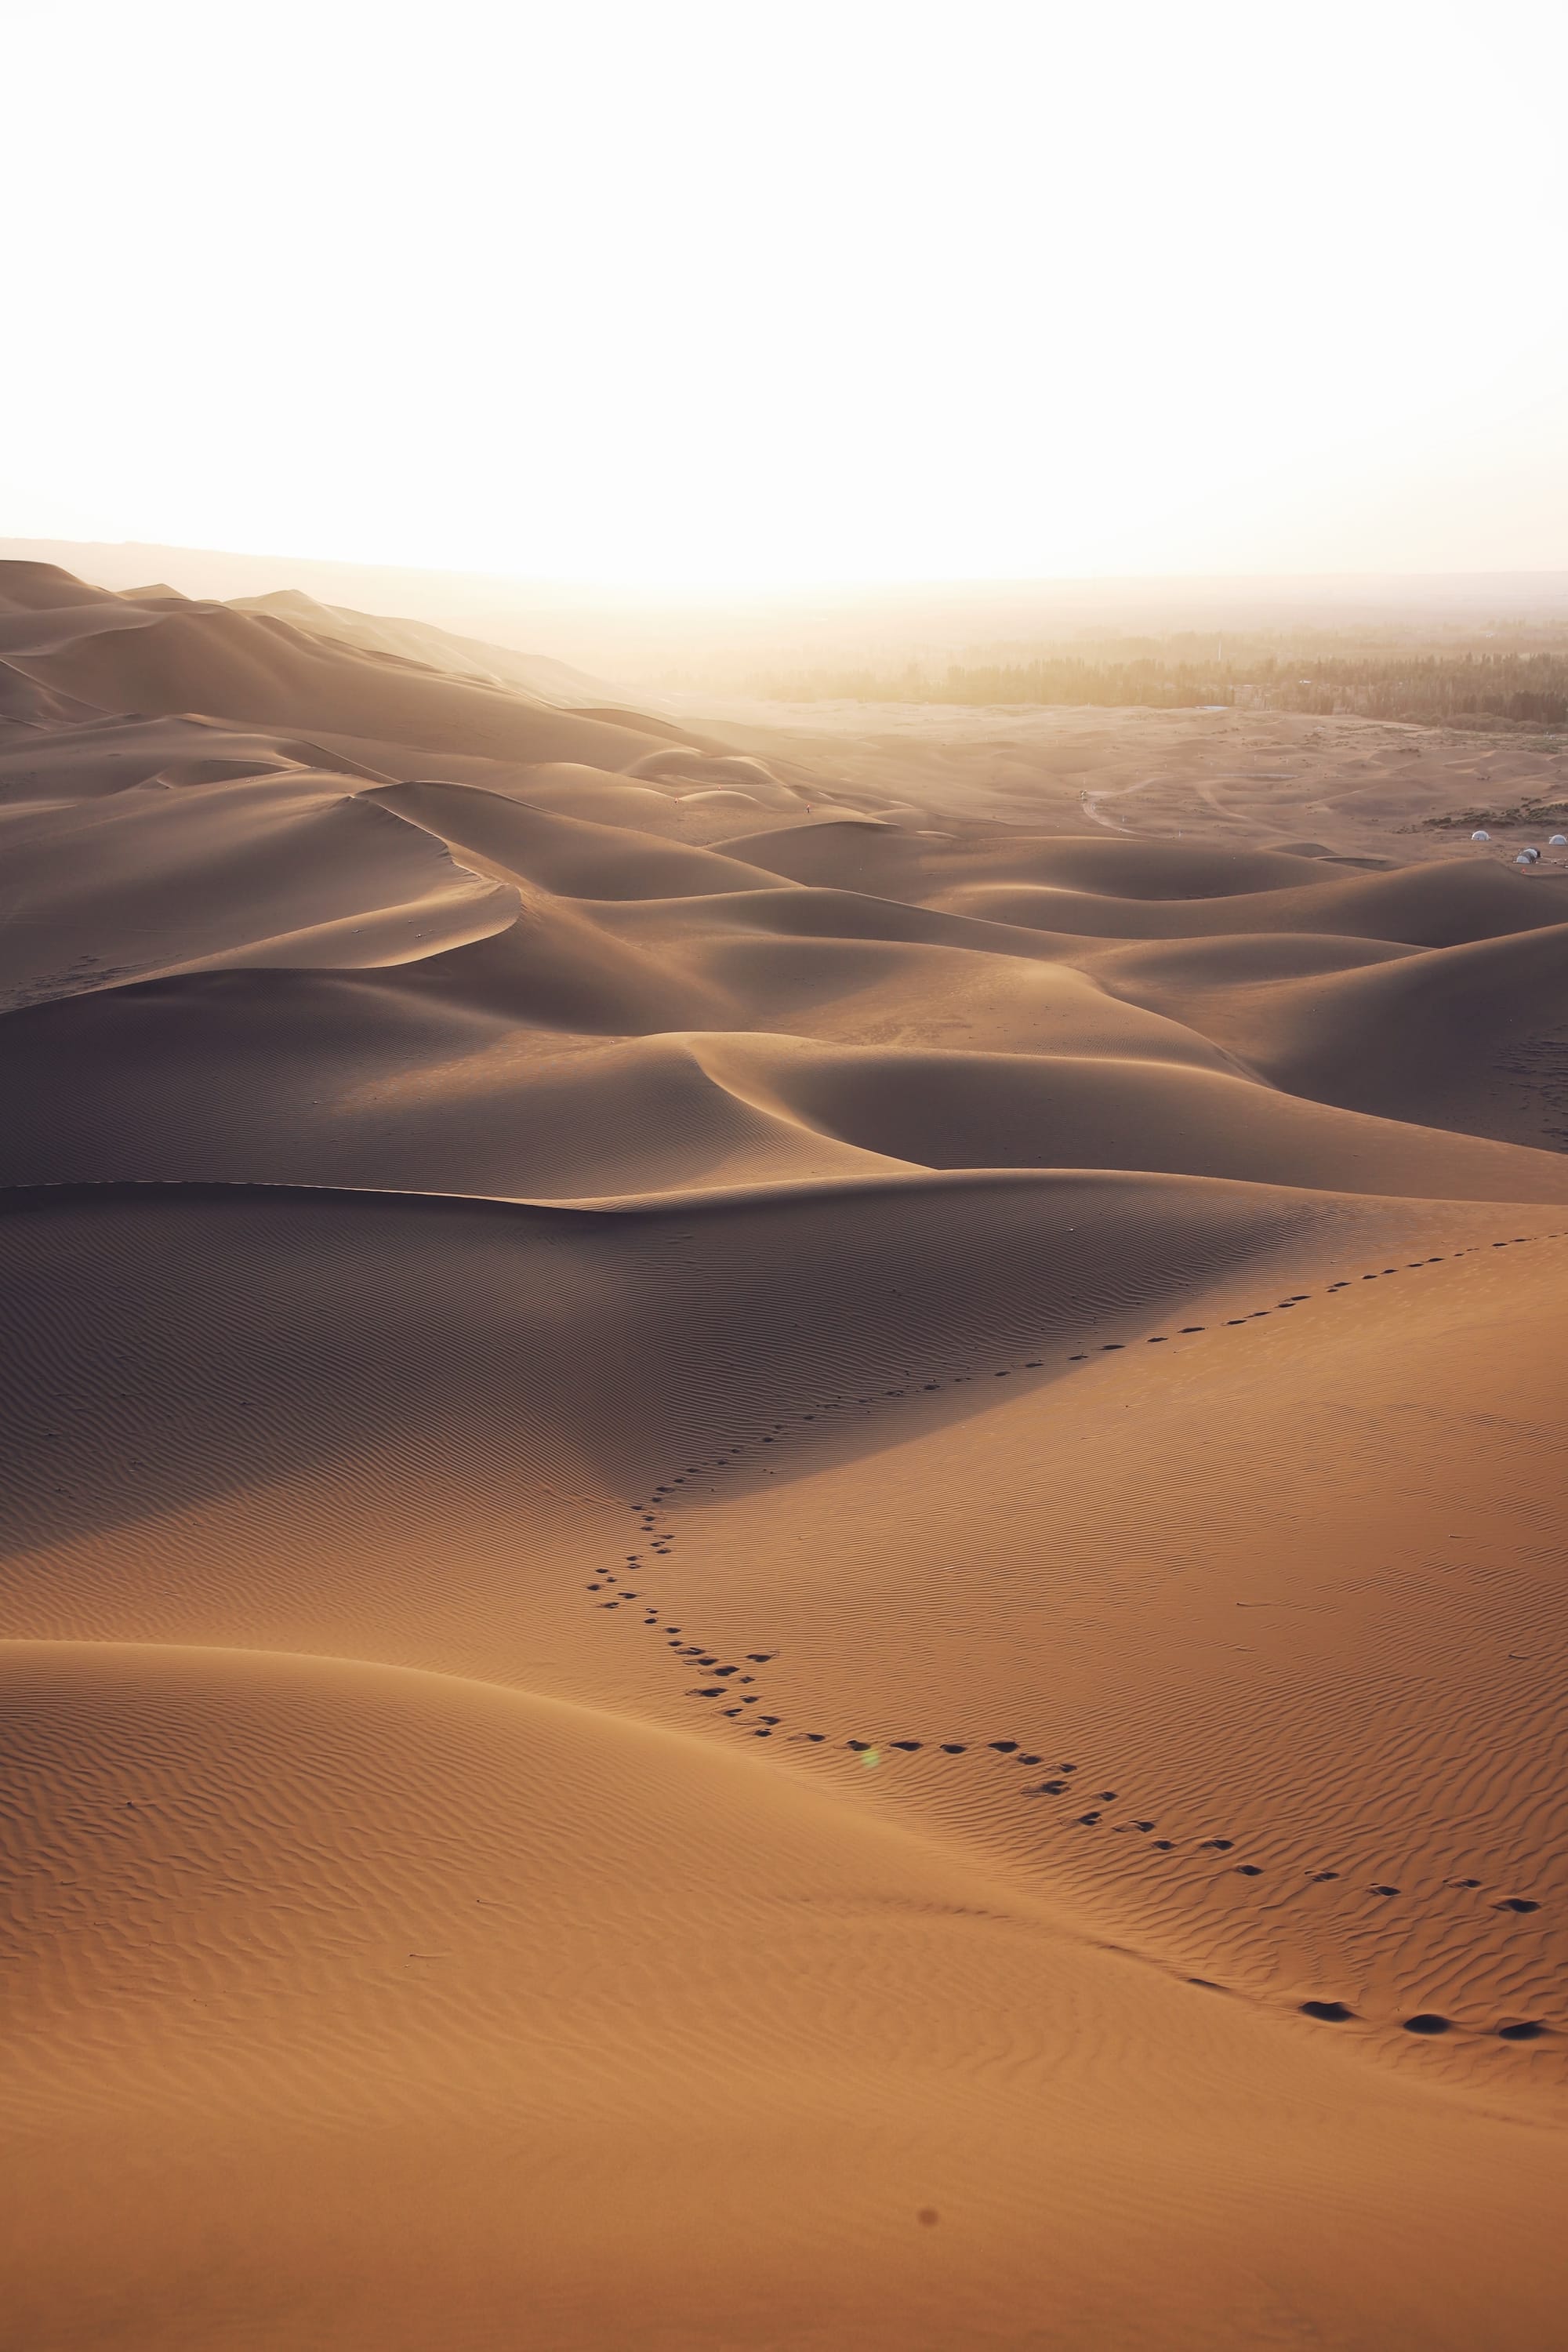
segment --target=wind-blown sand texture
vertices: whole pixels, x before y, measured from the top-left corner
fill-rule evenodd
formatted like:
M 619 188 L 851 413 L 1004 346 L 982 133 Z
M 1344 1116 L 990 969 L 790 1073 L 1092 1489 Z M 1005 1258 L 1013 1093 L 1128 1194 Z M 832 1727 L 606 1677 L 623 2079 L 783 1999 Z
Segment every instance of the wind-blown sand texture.
M 0 1606 L 6 2332 L 29 2352 L 548 2347 L 548 2352 L 953 2352 L 970 2347 L 1550 2352 L 1563 2341 L 1568 2052 L 1563 1344 L 1568 1295 L 1568 889 L 1483 852 L 1378 865 L 1253 807 L 1255 840 L 1121 834 L 1044 792 L 1037 822 L 981 814 L 962 759 L 899 792 L 847 733 L 771 758 L 632 712 L 572 709 L 262 613 L 97 591 L 44 565 L 0 566 L 0 1233 L 5 1308 Z

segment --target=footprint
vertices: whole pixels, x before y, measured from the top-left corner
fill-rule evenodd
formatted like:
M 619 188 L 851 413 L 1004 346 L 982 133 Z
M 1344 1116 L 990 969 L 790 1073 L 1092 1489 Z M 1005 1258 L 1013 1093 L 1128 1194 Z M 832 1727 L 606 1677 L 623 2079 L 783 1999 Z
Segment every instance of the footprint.
M 919 1740 L 906 1739 L 890 1743 L 894 1748 L 903 1752 L 918 1752 L 923 1744 Z
M 1382 1897 L 1396 1896 L 1401 1891 L 1398 1887 L 1388 1885 L 1378 1884 L 1371 1886 L 1370 1891 Z
M 1451 2021 L 1436 2012 L 1421 2012 L 1403 2021 L 1404 2031 L 1421 2036 L 1437 2036 L 1451 2031 Z
M 1335 1871 L 1331 1870 L 1319 1872 L 1311 1874 L 1312 1883 L 1318 1884 L 1330 1882 L 1338 1878 L 1340 1874 Z
M 1522 2021 L 1503 2025 L 1498 2029 L 1498 2038 L 1511 2042 L 1533 2041 L 1542 2037 L 1547 2030 L 1536 2021 Z
M 942 1746 L 942 1752 L 948 1755 L 960 1755 L 966 1752 L 965 1745 L 961 1743 L 948 1743 Z
M 1335 2022 L 1348 2021 L 1354 2017 L 1354 2011 L 1344 2003 L 1337 2000 L 1309 2000 L 1300 2005 L 1300 2013 L 1318 2021 Z
M 1204 1843 L 1202 1850 L 1224 1852 L 1233 1850 L 1235 1842 L 1227 1838 L 1215 1838 Z
M 1251 1864 L 1242 1864 L 1237 1866 L 1237 1874 L 1253 1877 L 1263 1874 L 1261 1866 Z
M 1538 1901 L 1527 1898 L 1511 1897 L 1503 1899 L 1494 1906 L 1494 1909 L 1522 1915 L 1532 1914 L 1541 1907 Z

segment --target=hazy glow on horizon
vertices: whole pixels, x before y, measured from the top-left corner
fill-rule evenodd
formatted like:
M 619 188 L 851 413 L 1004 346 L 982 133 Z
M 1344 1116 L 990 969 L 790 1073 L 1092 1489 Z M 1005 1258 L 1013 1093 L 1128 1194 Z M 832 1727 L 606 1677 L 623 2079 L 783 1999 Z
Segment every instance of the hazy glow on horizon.
M 1568 166 L 1560 120 L 1568 32 L 1561 0 L 1374 0 L 1297 10 L 1246 5 L 404 5 L 13 0 L 6 18 L 9 353 L 0 385 L 0 530 L 11 536 L 134 539 L 564 580 L 737 584 L 1205 571 L 1419 571 L 1568 567 Z

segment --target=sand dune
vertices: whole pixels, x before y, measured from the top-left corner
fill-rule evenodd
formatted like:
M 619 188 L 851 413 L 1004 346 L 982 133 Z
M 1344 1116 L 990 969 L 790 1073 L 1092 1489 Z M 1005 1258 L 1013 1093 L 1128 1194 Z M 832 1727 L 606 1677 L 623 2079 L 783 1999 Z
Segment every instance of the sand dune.
M 516 692 L 457 679 L 389 655 L 327 643 L 271 616 L 241 613 L 221 605 L 189 605 L 163 614 L 121 604 L 106 626 L 97 625 L 98 606 L 83 606 L 84 626 L 68 641 L 15 662 L 26 678 L 108 713 L 200 711 L 241 720 L 390 738 L 405 744 L 512 760 L 597 759 L 603 764 L 625 764 L 650 748 L 649 737 L 595 719 L 568 716 Z
M 1280 995 L 1270 1013 L 1271 1038 L 1258 1041 L 1256 1060 L 1278 1082 L 1329 1100 L 1378 1100 L 1400 1117 L 1432 1117 L 1461 1129 L 1563 1145 L 1568 1040 L 1564 1035 L 1564 982 L 1568 978 L 1568 923 L 1472 943 L 1441 955 L 1427 954 L 1336 979 L 1306 1003 Z
M 218 963 L 237 955 L 260 961 L 391 962 L 428 939 L 460 940 L 497 927 L 515 905 L 515 894 L 456 866 L 445 846 L 384 814 L 373 800 L 345 794 L 337 778 L 289 775 L 175 787 L 158 782 L 91 800 L 65 815 L 52 807 L 17 813 L 10 827 L 9 873 L 22 905 L 0 944 L 0 989 L 9 1003 L 28 1002 L 195 962 Z M 322 931 L 336 933 L 340 952 L 321 951 Z
M 1121 832 L 1052 788 L 1005 809 L 964 746 L 898 767 L 895 741 L 750 735 L 556 707 L 374 615 L 281 617 L 93 587 L 28 564 L 0 567 L 0 1715 L 6 2314 L 29 2348 L 562 2347 L 564 2352 L 953 2352 L 953 2347 L 1556 2352 L 1567 2158 L 1561 1339 L 1568 1293 L 1568 968 L 1560 882 L 1476 852 L 1407 864 L 1354 780 L 1250 835 L 1215 784 L 1209 829 L 1132 833 L 1142 721 L 1093 715 Z
M 931 894 L 934 903 L 987 919 L 1107 939 L 1188 939 L 1231 932 L 1335 931 L 1352 938 L 1427 947 L 1446 947 L 1528 930 L 1556 920 L 1563 901 L 1557 876 L 1538 877 L 1538 886 L 1510 870 L 1489 864 L 1472 867 L 1415 866 L 1389 875 L 1357 875 L 1305 887 L 1202 899 L 1094 897 L 1056 887 L 973 882 Z
M 458 636 L 425 624 L 387 619 L 322 603 L 300 591 L 287 590 L 268 594 L 231 599 L 231 609 L 279 618 L 309 633 L 488 684 L 510 687 L 563 706 L 610 702 L 616 698 L 605 683 L 562 662 Z
M 841 1047 L 831 1054 L 771 1040 L 757 1050 L 741 1039 L 717 1042 L 703 1053 L 704 1066 L 751 1101 L 785 1108 L 805 1124 L 889 1156 L 929 1166 L 1065 1167 L 1146 1169 L 1350 1192 L 1507 1200 L 1568 1201 L 1568 1162 L 1552 1153 L 1534 1153 L 1327 1109 L 1226 1074 L 1121 1057 L 983 1055 Z
M 772 877 L 727 856 L 565 814 L 542 812 L 510 796 L 443 782 L 410 782 L 379 792 L 376 803 L 511 877 L 536 883 L 558 896 L 573 898 L 680 898 L 772 887 Z

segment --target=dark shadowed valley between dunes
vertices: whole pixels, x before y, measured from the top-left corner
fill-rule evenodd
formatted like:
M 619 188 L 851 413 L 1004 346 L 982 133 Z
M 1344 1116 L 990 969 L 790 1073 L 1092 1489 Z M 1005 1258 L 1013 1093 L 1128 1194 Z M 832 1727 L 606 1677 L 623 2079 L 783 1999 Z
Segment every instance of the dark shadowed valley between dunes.
M 288 595 L 234 605 L 108 590 L 25 562 L 0 564 L 0 1237 L 5 1269 L 0 1627 L 6 2333 L 27 2352 L 773 2352 L 1557 2351 L 1568 2133 L 1564 1326 L 1568 1314 L 1568 854 L 1521 823 L 1480 845 L 1433 817 L 1562 790 L 1562 756 L 1535 743 L 1258 712 L 644 710 L 565 667 Z

